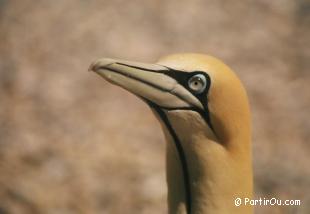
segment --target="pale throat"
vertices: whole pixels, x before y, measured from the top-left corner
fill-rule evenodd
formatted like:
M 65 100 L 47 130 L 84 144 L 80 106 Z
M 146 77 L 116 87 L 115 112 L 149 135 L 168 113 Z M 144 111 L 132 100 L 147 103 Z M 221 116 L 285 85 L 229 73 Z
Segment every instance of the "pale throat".
M 173 111 L 165 111 L 166 118 L 171 126 L 170 130 L 166 128 L 167 124 L 162 124 L 167 141 L 166 158 L 169 214 L 182 214 L 189 213 L 191 214 L 212 212 L 213 213 L 228 213 L 233 209 L 233 198 L 239 195 L 247 195 L 247 189 L 251 189 L 251 185 L 240 188 L 240 177 L 234 175 L 237 165 L 224 146 L 217 142 L 214 133 L 199 113 L 189 110 L 175 110 Z M 177 148 L 175 136 L 172 136 L 171 129 L 177 137 L 179 145 L 183 151 L 183 155 L 185 160 L 181 161 L 180 152 L 180 148 Z M 247 184 L 252 182 L 244 182 Z M 238 210 L 242 213 L 242 210 Z

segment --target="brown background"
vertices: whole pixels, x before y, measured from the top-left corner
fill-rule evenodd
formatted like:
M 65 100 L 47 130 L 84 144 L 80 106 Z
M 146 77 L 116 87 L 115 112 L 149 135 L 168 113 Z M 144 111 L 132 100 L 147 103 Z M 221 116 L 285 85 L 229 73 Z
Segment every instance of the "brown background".
M 195 52 L 206 53 L 219 57 L 235 70 L 247 87 L 253 114 L 253 144 L 256 198 L 301 199 L 301 207 L 284 207 L 280 206 L 256 207 L 256 213 L 310 213 L 310 166 L 309 133 L 310 93 L 309 87 L 310 75 L 310 41 L 310 4 L 308 0 L 245 0 L 239 1 L 217 0 L 148 0 L 144 1 L 132 0 L 97 1 L 89 0 L 38 0 L 0 0 L 0 213 L 64 214 L 81 213 L 142 213 L 148 214 L 167 213 L 164 161 L 164 139 L 158 123 L 148 108 L 142 101 L 123 90 L 108 83 L 93 73 L 86 72 L 89 64 L 95 59 L 103 56 L 150 62 L 156 61 L 160 56 L 178 52 Z

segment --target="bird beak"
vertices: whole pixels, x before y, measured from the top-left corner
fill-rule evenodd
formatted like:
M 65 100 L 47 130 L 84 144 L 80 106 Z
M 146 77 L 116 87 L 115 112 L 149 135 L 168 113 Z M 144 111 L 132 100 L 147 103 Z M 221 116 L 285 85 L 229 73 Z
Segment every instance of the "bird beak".
M 191 108 L 193 107 L 203 109 L 203 106 L 197 98 L 181 85 L 173 78 L 167 75 L 171 69 L 158 64 L 150 64 L 134 62 L 105 58 L 93 62 L 89 68 L 89 71 L 94 71 L 108 81 L 129 91 L 136 95 L 154 103 L 161 107 L 169 109 Z

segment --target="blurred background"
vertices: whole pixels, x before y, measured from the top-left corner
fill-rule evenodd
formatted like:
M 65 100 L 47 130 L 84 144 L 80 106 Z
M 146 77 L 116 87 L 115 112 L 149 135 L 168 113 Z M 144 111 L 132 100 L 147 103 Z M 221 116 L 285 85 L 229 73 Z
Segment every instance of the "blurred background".
M 153 63 L 160 57 L 171 53 L 184 52 L 206 53 L 220 58 L 235 70 L 247 88 L 253 114 L 253 147 L 255 179 L 255 198 L 301 199 L 302 206 L 288 207 L 279 206 L 255 207 L 256 213 L 266 214 L 310 213 L 310 117 L 310 72 L 310 0 L 247 0 L 239 1 L 217 0 L 148 0 L 144 1 L 132 0 L 97 1 L 91 0 L 22 0 L 0 0 L 0 214 L 74 214 L 107 214 L 130 213 L 153 214 L 167 213 L 165 173 L 165 142 L 158 122 L 144 103 L 129 93 L 108 83 L 93 73 L 86 72 L 92 60 L 105 56 Z

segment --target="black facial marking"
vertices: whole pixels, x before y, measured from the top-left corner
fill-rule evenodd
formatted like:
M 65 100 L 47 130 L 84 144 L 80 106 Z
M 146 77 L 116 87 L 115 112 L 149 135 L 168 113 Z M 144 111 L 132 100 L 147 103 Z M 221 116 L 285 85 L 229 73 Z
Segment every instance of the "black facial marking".
M 208 74 L 204 72 L 200 71 L 186 72 L 172 69 L 167 67 L 167 68 L 171 70 L 162 72 L 176 80 L 177 82 L 185 88 L 192 93 L 192 95 L 196 97 L 202 104 L 204 106 L 204 110 L 199 109 L 194 107 L 190 108 L 190 109 L 199 113 L 205 120 L 209 126 L 212 131 L 214 132 L 214 130 L 211 121 L 208 106 L 208 94 L 211 84 L 211 80 Z M 206 86 L 205 90 L 201 93 L 198 94 L 193 91 L 188 85 L 188 83 L 189 79 L 197 74 L 201 74 L 205 76 L 206 80 Z
M 142 70 L 152 72 L 161 73 L 166 75 L 169 76 L 174 79 L 181 85 L 189 91 L 201 102 L 204 108 L 204 110 L 200 109 L 196 107 L 184 108 L 175 108 L 171 109 L 163 107 L 161 108 L 168 110 L 182 110 L 186 109 L 195 111 L 199 113 L 205 120 L 208 125 L 212 131 L 213 131 L 216 136 L 216 134 L 212 125 L 209 112 L 208 103 L 208 94 L 211 84 L 211 80 L 208 74 L 202 71 L 197 71 L 187 72 L 173 69 L 169 67 L 165 66 L 162 66 L 167 69 L 158 70 L 143 68 L 140 67 L 117 62 L 116 64 L 124 66 Z M 188 82 L 190 78 L 197 74 L 201 74 L 205 76 L 206 80 L 206 87 L 204 91 L 198 94 L 193 91 L 188 85 Z M 144 81 L 144 83 L 150 85 L 154 87 L 153 85 Z M 182 97 L 178 96 L 180 99 L 184 99 Z M 117 73 L 119 71 L 113 70 Z M 132 79 L 133 77 L 128 76 Z M 106 67 L 103 69 L 107 69 Z
M 173 139 L 173 141 L 175 144 L 177 152 L 179 156 L 180 161 L 184 180 L 185 200 L 185 202 L 187 214 L 191 214 L 192 199 L 191 192 L 190 183 L 190 179 L 187 160 L 184 151 L 182 144 L 172 126 L 167 116 L 160 106 L 159 106 L 152 102 L 146 99 L 142 98 L 149 106 L 157 112 L 162 121 L 165 125 L 170 134 Z

